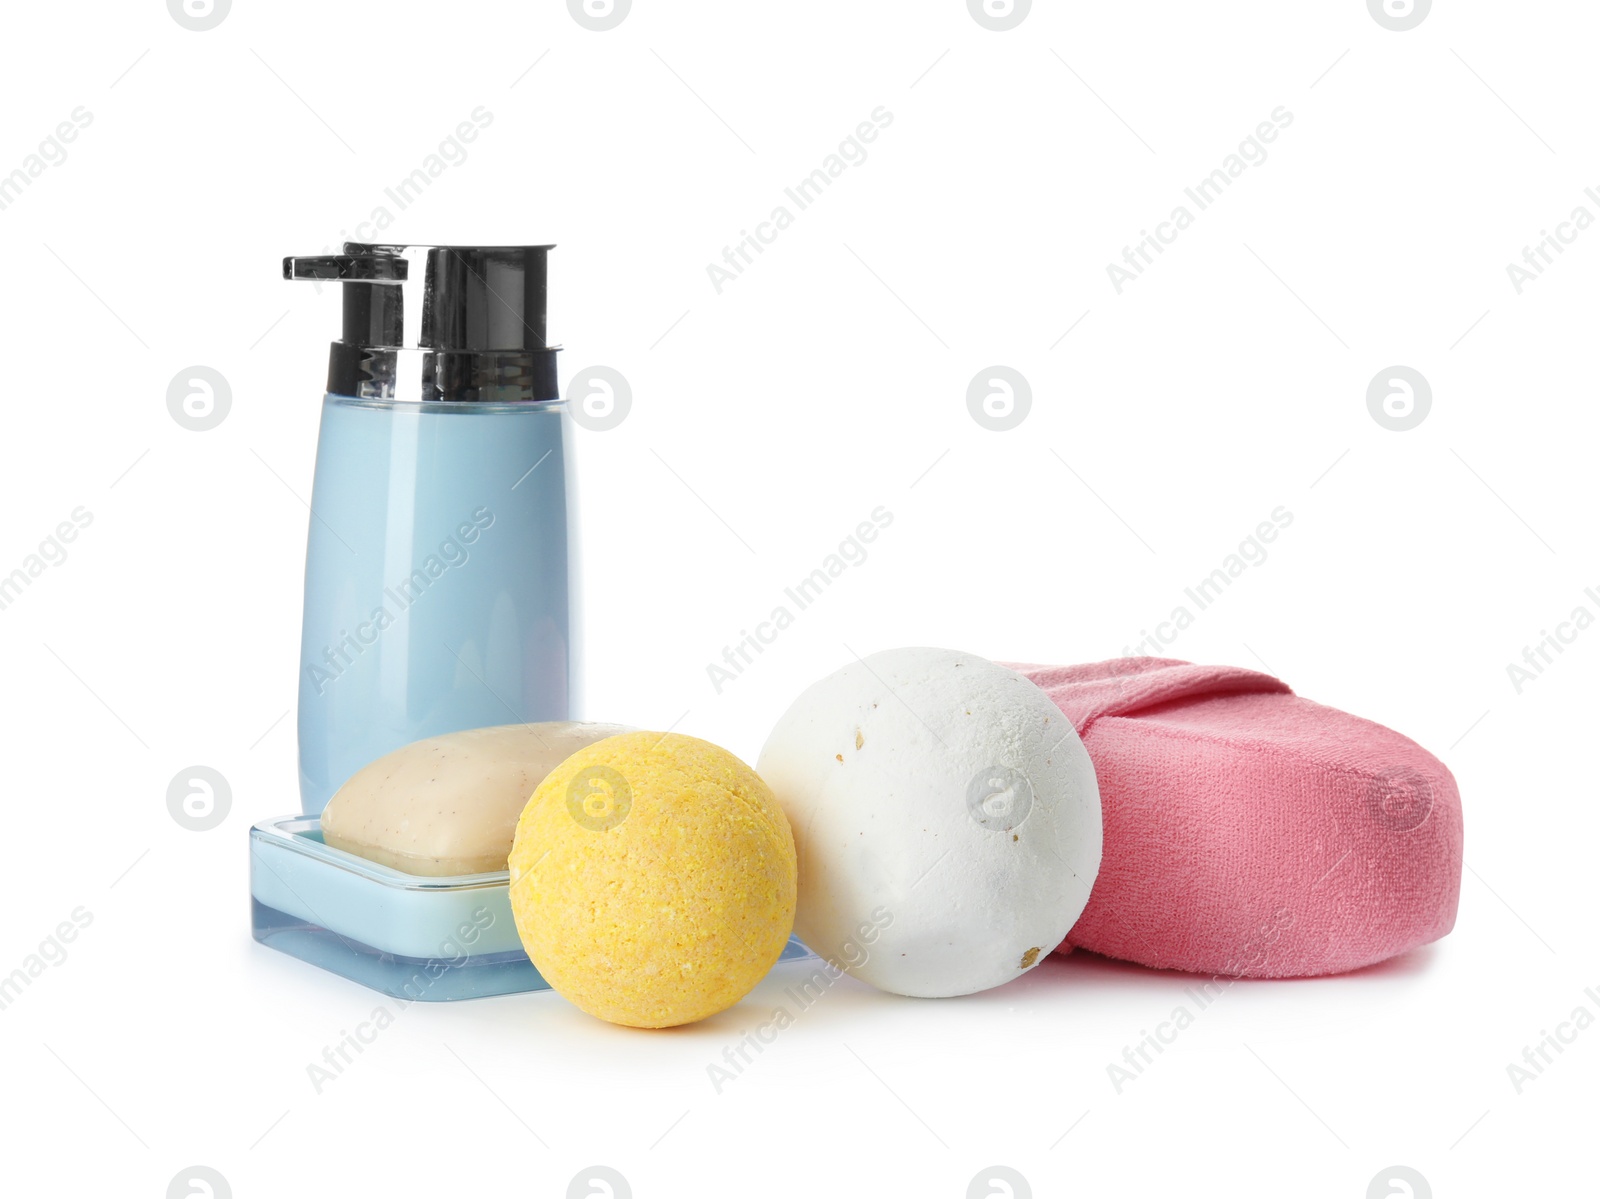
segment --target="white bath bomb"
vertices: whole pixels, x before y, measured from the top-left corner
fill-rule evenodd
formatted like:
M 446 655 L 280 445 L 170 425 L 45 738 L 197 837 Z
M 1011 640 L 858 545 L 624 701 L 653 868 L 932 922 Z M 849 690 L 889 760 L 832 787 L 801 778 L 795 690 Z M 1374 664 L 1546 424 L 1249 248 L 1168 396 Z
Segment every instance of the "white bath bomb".
M 795 932 L 813 951 L 875 987 L 908 996 L 945 997 L 981 991 L 1021 976 L 1061 942 L 1085 906 L 1102 857 L 1101 807 L 1093 765 L 1070 722 L 1041 690 L 1019 674 L 975 655 L 928 647 L 884 651 L 848 666 L 808 688 L 781 718 L 760 755 L 758 770 L 786 811 L 798 846 L 799 886 Z

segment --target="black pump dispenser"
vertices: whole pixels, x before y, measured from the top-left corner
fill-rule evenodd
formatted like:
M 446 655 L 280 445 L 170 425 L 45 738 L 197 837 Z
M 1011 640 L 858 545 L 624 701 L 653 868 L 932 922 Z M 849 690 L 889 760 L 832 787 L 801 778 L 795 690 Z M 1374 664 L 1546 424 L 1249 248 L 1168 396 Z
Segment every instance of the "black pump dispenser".
M 330 349 L 328 392 L 365 399 L 437 402 L 519 403 L 557 400 L 556 347 L 546 343 L 547 257 L 552 246 L 478 247 L 345 243 L 343 255 L 283 259 L 284 279 L 340 282 L 343 292 L 343 333 Z

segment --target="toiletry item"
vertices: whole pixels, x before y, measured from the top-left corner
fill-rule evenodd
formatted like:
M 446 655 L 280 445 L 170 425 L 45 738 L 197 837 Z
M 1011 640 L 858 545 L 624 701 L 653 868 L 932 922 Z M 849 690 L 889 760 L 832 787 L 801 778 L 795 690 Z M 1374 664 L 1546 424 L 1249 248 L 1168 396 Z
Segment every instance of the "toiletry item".
M 970 653 L 911 647 L 882 652 L 852 663 L 808 688 L 781 717 L 762 750 L 757 767 L 789 817 L 796 838 L 800 869 L 796 934 L 819 955 L 875 987 L 905 995 L 941 998 L 980 991 L 1018 978 L 1059 944 L 1085 907 L 1101 858 L 1101 809 L 1094 768 L 1077 734 L 1044 693 L 1018 674 Z
M 507 722 L 568 720 L 576 706 L 575 557 L 570 421 L 557 395 L 554 348 L 545 341 L 547 246 L 465 247 L 346 244 L 342 255 L 285 259 L 285 278 L 335 283 L 343 290 L 343 336 L 332 344 L 311 501 L 301 648 L 298 720 L 301 794 L 305 812 L 316 814 L 354 773 L 380 756 L 420 738 Z
M 250 830 L 250 875 L 253 936 L 263 944 L 379 992 L 404 1000 L 445 1001 L 549 989 L 523 950 L 512 915 L 507 870 L 436 878 L 410 875 L 326 845 L 316 816 L 296 815 L 263 820 Z M 782 962 L 814 956 L 792 937 L 778 956 Z
M 1419 745 L 1389 728 L 1296 696 L 1282 681 L 1253 670 L 1151 658 L 1127 658 L 1077 666 L 1014 666 L 1050 697 L 1081 735 L 1097 771 L 1105 818 L 1105 852 L 1090 901 L 1063 944 L 1154 967 L 1230 977 L 1269 978 L 1334 974 L 1375 963 L 1446 936 L 1455 923 L 1462 870 L 1463 815 L 1456 783 L 1447 767 Z
M 547 722 L 465 730 L 413 742 L 364 766 L 342 786 L 320 815 L 325 844 L 415 876 L 448 876 L 505 870 L 517 821 L 530 796 L 551 770 L 583 746 L 630 730 L 622 726 L 596 723 Z
M 409 1000 L 440 1001 L 548 988 L 521 948 L 511 914 L 505 871 L 421 878 L 326 846 L 315 815 L 264 820 L 251 829 L 252 932 L 258 941 L 388 995 Z
M 793 922 L 796 897 L 795 847 L 788 822 L 768 787 L 746 764 L 716 745 L 676 733 L 636 732 L 613 737 L 580 750 L 546 777 L 520 818 L 509 863 L 512 912 L 527 953 L 553 988 L 584 1011 L 615 1024 L 656 1029 L 690 1023 L 728 1008 L 748 993 L 785 951 Z

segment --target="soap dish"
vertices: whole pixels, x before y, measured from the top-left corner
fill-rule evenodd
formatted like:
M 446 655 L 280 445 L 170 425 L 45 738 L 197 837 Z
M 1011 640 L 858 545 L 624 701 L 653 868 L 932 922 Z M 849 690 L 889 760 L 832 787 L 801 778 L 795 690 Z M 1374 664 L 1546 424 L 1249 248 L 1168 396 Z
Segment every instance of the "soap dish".
M 439 877 L 412 876 L 324 844 L 317 816 L 275 817 L 255 824 L 250 831 L 251 859 L 252 932 L 257 941 L 387 995 L 411 1001 L 443 1001 L 550 989 L 522 949 L 510 908 L 508 871 Z M 786 961 L 815 956 L 793 936 L 778 960 Z

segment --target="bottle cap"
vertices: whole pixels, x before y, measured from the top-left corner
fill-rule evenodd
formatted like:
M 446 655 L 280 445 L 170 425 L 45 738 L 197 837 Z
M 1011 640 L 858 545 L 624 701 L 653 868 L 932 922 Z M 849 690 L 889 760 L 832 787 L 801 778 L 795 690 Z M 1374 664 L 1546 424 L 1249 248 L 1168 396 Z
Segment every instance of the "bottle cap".
M 547 257 L 551 246 L 482 247 L 345 243 L 342 255 L 284 258 L 284 279 L 339 282 L 343 292 L 343 331 L 330 348 L 328 392 L 363 399 L 498 403 L 556 401 L 556 347 L 546 343 Z

